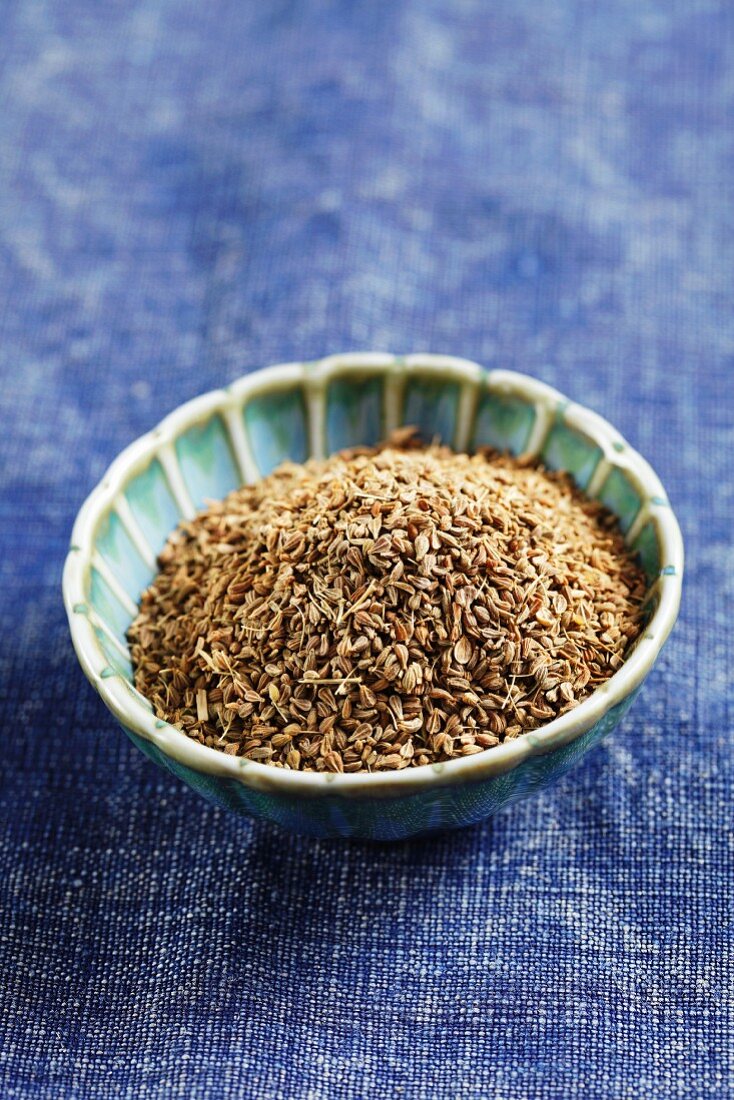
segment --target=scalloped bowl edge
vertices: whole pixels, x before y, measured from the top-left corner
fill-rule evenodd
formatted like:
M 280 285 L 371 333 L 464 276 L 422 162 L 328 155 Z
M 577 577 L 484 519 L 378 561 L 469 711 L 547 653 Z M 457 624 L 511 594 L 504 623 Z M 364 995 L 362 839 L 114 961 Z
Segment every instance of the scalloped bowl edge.
M 486 371 L 477 364 L 453 357 L 422 354 L 403 357 L 367 352 L 332 356 L 314 363 L 288 363 L 252 372 L 224 389 L 212 391 L 183 404 L 120 453 L 85 501 L 76 519 L 63 575 L 63 592 L 73 644 L 84 672 L 111 712 L 142 748 L 147 742 L 151 755 L 175 771 L 178 766 L 212 778 L 233 781 L 253 791 L 294 799 L 339 796 L 345 799 L 396 798 L 434 789 L 479 782 L 507 774 L 529 758 L 549 754 L 581 738 L 611 711 L 629 701 L 651 669 L 674 624 L 679 609 L 684 559 L 681 532 L 659 479 L 647 462 L 600 415 L 569 401 L 551 387 L 529 376 L 506 370 Z M 608 473 L 618 469 L 639 495 L 641 506 L 627 537 L 638 534 L 646 523 L 654 529 L 660 570 L 650 589 L 655 607 L 645 629 L 620 670 L 575 709 L 532 732 L 484 752 L 444 763 L 385 773 L 341 774 L 289 771 L 227 755 L 193 741 L 172 726 L 155 718 L 147 702 L 126 679 L 109 667 L 110 628 L 89 607 L 90 571 L 104 568 L 94 550 L 99 526 L 114 508 L 124 521 L 129 539 L 150 570 L 156 555 L 133 518 L 123 493 L 134 477 L 159 459 L 181 517 L 191 517 L 196 511 L 177 460 L 175 446 L 182 434 L 218 415 L 226 426 L 241 481 L 252 481 L 260 472 L 243 421 L 243 408 L 253 397 L 300 386 L 305 399 L 309 453 L 322 456 L 327 450 L 324 407 L 326 390 L 333 380 L 381 377 L 385 412 L 380 426 L 385 433 L 401 423 L 399 398 L 411 378 L 455 386 L 457 398 L 453 445 L 460 450 L 469 447 L 479 399 L 485 394 L 526 403 L 535 414 L 522 454 L 540 454 L 554 424 L 562 424 L 598 448 L 599 458 L 586 490 L 595 496 Z M 105 569 L 105 579 L 123 603 L 124 595 Z

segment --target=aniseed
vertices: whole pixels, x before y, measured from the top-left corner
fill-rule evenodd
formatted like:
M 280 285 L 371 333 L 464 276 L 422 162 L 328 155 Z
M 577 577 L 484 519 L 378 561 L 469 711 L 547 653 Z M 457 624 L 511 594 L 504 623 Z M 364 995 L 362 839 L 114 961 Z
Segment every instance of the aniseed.
M 156 713 L 201 743 L 280 768 L 339 772 L 399 769 L 478 753 L 539 726 L 574 707 L 618 669 L 642 626 L 645 579 L 610 513 L 581 495 L 567 477 L 490 452 L 469 456 L 438 447 L 423 448 L 404 430 L 380 448 L 361 448 L 302 465 L 285 464 L 258 483 L 243 487 L 175 531 L 159 559 L 160 572 L 144 595 L 129 634 L 136 686 L 152 701 Z

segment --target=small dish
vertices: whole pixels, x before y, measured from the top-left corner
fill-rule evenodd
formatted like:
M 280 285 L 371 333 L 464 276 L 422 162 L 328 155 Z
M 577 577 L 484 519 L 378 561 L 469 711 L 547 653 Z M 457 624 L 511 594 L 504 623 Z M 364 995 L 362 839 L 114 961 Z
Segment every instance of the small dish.
M 64 571 L 63 590 L 73 643 L 86 676 L 137 747 L 211 801 L 238 812 L 272 821 L 305 835 L 390 840 L 478 822 L 510 803 L 552 783 L 615 727 L 629 707 L 660 652 L 679 611 L 684 551 L 679 527 L 655 472 L 604 419 L 529 376 L 502 370 L 486 372 L 473 362 L 445 356 L 360 353 L 266 368 L 184 404 L 120 454 L 79 511 Z M 548 468 L 568 470 L 587 495 L 600 499 L 617 515 L 628 543 L 637 551 L 650 582 L 648 624 L 619 671 L 575 709 L 539 729 L 479 754 L 397 772 L 342 774 L 289 771 L 224 754 L 197 743 L 154 715 L 149 703 L 133 686 L 126 634 L 140 595 L 156 573 L 156 557 L 176 523 L 243 483 L 267 473 L 286 457 L 298 461 L 353 445 L 374 443 L 402 424 L 416 424 L 427 438 L 437 437 L 463 451 L 485 444 L 520 455 L 539 456 Z

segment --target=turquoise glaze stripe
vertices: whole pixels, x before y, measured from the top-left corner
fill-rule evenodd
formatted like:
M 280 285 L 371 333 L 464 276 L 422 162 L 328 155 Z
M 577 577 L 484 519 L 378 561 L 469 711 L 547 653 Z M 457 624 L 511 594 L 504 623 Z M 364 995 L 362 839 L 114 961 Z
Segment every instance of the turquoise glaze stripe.
M 175 447 L 180 469 L 194 506 L 198 509 L 204 508 L 208 500 L 220 500 L 239 485 L 240 480 L 228 436 L 220 416 L 214 415 L 205 423 L 195 425 L 176 440 Z
M 508 451 L 513 454 L 520 454 L 526 447 L 535 422 L 535 411 L 533 406 L 517 398 L 485 392 L 479 403 L 476 415 L 472 448 L 487 446 L 502 452 Z
M 101 523 L 96 536 L 95 548 L 109 567 L 115 578 L 133 601 L 137 602 L 142 591 L 149 585 L 153 578 L 153 574 L 140 555 L 116 512 L 112 509 Z
M 101 647 L 110 667 L 114 673 L 131 683 L 133 676 L 132 667 L 129 659 L 123 657 L 111 643 L 107 637 L 101 629 L 95 627 L 95 633 Z
M 648 578 L 653 579 L 657 577 L 661 568 L 659 547 L 655 527 L 651 521 L 643 526 L 633 544 L 633 548 L 638 554 L 643 568 Z
M 331 453 L 352 446 L 377 444 L 383 436 L 382 424 L 383 382 L 382 376 L 363 377 L 358 376 L 347 379 L 335 378 L 329 386 L 327 393 L 326 420 L 327 452 Z
M 425 440 L 431 440 L 437 436 L 442 442 L 450 444 L 453 440 L 456 427 L 456 419 L 460 388 L 458 384 L 453 382 L 436 381 L 418 377 L 409 379 L 406 389 L 403 416 L 404 425 L 416 426 Z
M 585 489 L 603 455 L 601 448 L 579 433 L 559 422 L 554 425 L 547 438 L 540 458 L 548 469 L 555 470 L 564 470 L 571 474 L 579 488 Z
M 303 392 L 299 386 L 292 389 L 277 390 L 253 397 L 244 407 L 243 416 L 253 458 L 262 476 L 269 473 L 283 461 L 304 462 L 308 456 L 308 438 L 306 412 Z
M 169 535 L 178 524 L 181 518 L 162 467 L 158 459 L 153 459 L 148 467 L 127 485 L 125 492 L 130 508 L 153 552 L 157 555 L 162 550 Z
M 598 499 L 618 517 L 621 529 L 625 532 L 630 528 L 638 513 L 642 503 L 639 494 L 627 477 L 619 468 L 613 468 L 605 480 L 598 495 Z
M 89 598 L 90 603 L 101 619 L 109 629 L 122 643 L 126 645 L 126 633 L 131 621 L 131 616 L 118 600 L 101 575 L 95 568 L 91 566 L 90 573 Z

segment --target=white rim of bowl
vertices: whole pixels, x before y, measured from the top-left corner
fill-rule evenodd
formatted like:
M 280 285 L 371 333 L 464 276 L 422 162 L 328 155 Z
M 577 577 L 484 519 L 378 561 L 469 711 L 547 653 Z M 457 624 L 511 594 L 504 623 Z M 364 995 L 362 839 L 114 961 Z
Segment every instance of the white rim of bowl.
M 337 354 L 315 362 L 281 364 L 252 372 L 224 389 L 210 391 L 176 408 L 155 427 L 121 452 L 83 504 L 76 519 L 63 574 L 63 592 L 73 644 L 84 672 L 118 722 L 153 744 L 168 758 L 200 773 L 227 778 L 257 790 L 291 796 L 397 796 L 429 788 L 483 780 L 510 771 L 527 758 L 548 753 L 577 739 L 640 684 L 652 667 L 675 622 L 680 603 L 684 556 L 681 532 L 662 485 L 652 468 L 606 420 L 532 377 L 513 371 L 484 369 L 469 360 L 423 353 L 401 357 L 375 352 Z M 542 727 L 476 755 L 397 771 L 347 774 L 291 771 L 229 755 L 194 741 L 173 726 L 156 718 L 145 698 L 121 676 L 111 674 L 108 660 L 94 631 L 102 624 L 88 609 L 88 580 L 97 528 L 134 474 L 144 469 L 155 455 L 162 461 L 181 512 L 188 518 L 195 513 L 177 466 L 172 443 L 184 431 L 216 412 L 225 418 L 244 480 L 258 476 L 239 414 L 246 399 L 273 386 L 302 385 L 308 403 L 311 453 L 322 454 L 322 397 L 331 378 L 364 371 L 383 372 L 400 385 L 413 374 L 431 373 L 462 385 L 455 446 L 468 444 L 468 429 L 480 382 L 491 392 L 518 396 L 534 405 L 537 417 L 525 453 L 539 454 L 556 417 L 598 445 L 603 455 L 586 491 L 594 496 L 612 466 L 625 471 L 640 495 L 643 504 L 626 537 L 631 543 L 646 523 L 653 522 L 660 550 L 661 573 L 649 591 L 658 600 L 655 610 L 623 666 L 579 706 Z M 398 424 L 388 383 L 386 429 Z M 153 556 L 148 545 L 138 545 L 150 565 Z

